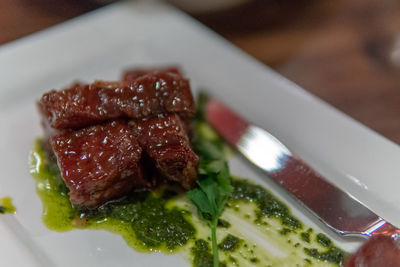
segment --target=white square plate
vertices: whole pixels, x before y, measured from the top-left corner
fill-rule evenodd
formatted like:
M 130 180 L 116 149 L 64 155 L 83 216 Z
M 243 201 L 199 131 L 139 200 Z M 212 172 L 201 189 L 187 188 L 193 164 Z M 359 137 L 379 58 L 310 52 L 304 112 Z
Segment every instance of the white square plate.
M 41 221 L 41 203 L 35 192 L 35 184 L 28 171 L 28 155 L 34 140 L 42 134 L 35 104 L 43 92 L 53 88 L 60 88 L 76 80 L 91 81 L 95 79 L 112 80 L 118 79 L 123 69 L 138 65 L 179 64 L 191 80 L 193 89 L 203 88 L 233 107 L 245 117 L 276 135 L 336 185 L 352 194 L 380 215 L 395 224 L 400 225 L 400 151 L 399 147 L 321 101 L 242 52 L 203 26 L 168 5 L 151 1 L 135 1 L 118 3 L 65 23 L 0 47 L 0 196 L 11 195 L 17 208 L 17 214 L 0 216 L 0 266 L 13 266 L 188 266 L 187 262 L 177 255 L 169 256 L 157 252 L 151 255 L 137 253 L 127 246 L 121 237 L 102 231 L 73 231 L 65 233 L 57 233 L 46 230 Z M 294 214 L 308 224 L 324 231 L 346 249 L 353 249 L 358 243 L 341 239 L 332 234 L 272 183 L 264 180 L 241 160 L 235 158 L 231 163 L 232 173 L 254 179 L 272 190 L 291 207 Z

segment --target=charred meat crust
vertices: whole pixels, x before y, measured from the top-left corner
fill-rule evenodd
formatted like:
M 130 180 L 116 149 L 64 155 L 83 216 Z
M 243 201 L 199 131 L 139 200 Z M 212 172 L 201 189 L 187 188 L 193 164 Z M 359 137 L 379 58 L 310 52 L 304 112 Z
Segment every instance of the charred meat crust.
M 180 76 L 178 69 L 172 67 L 159 69 L 137 69 L 126 73 L 123 81 L 113 82 L 98 81 L 91 84 L 76 83 L 72 87 L 59 91 L 52 90 L 41 98 L 38 105 L 46 138 L 44 144 L 52 156 L 56 159 L 63 178 L 68 188 L 71 203 L 94 208 L 110 200 L 121 197 L 135 188 L 148 188 L 167 181 L 175 181 L 188 190 L 196 185 L 198 162 L 198 158 L 191 148 L 187 134 L 190 128 L 190 118 L 196 110 L 188 81 Z
M 197 177 L 198 157 L 193 151 L 190 146 L 189 140 L 183 126 L 182 122 L 177 114 L 166 114 L 150 119 L 137 121 L 131 120 L 129 124 L 139 143 L 145 152 L 153 161 L 159 173 L 169 180 L 179 182 L 185 189 L 190 189 L 195 186 Z
M 172 113 L 176 112 L 187 113 L 195 113 L 195 107 L 188 80 L 177 74 L 170 72 L 158 72 L 144 75 L 132 81 L 110 82 L 97 81 L 91 84 L 81 85 L 77 85 L 71 88 L 59 91 L 53 90 L 43 95 L 38 104 L 42 116 L 52 128 L 58 129 L 79 128 L 103 122 L 107 120 L 125 117 L 137 119 L 155 116 L 161 113 Z
M 139 163 L 142 150 L 125 121 L 113 121 L 100 125 L 92 126 L 74 131 L 69 131 L 62 134 L 51 137 L 51 144 L 63 177 L 69 190 L 70 199 L 73 204 L 89 206 L 90 207 L 97 206 L 112 198 L 120 197 L 135 187 L 147 187 L 150 183 L 143 177 L 141 167 Z

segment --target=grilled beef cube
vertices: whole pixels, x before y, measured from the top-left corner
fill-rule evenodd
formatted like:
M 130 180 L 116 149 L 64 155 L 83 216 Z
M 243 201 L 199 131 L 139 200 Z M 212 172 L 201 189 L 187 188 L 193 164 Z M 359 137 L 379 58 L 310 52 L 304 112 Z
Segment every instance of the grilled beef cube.
M 178 182 L 186 189 L 190 189 L 194 187 L 197 179 L 198 157 L 190 147 L 188 138 L 185 132 L 181 121 L 178 115 L 173 114 L 161 115 L 159 117 L 140 121 L 132 121 L 129 123 L 135 136 L 136 136 L 139 143 L 147 155 L 151 158 L 160 174 L 170 180 Z
M 121 78 L 125 81 L 133 81 L 138 78 L 152 73 L 165 72 L 169 72 L 181 75 L 179 68 L 171 66 L 170 67 L 152 68 L 137 68 L 126 71 Z M 187 133 L 190 133 L 192 129 L 191 124 L 191 118 L 193 114 L 179 112 L 179 116 L 184 127 L 184 131 Z
M 140 77 L 141 77 L 148 74 L 160 72 L 170 72 L 176 74 L 181 74 L 178 68 L 176 67 L 165 67 L 161 68 L 137 68 L 126 71 L 123 75 L 123 80 L 126 81 L 133 81 Z
M 98 81 L 92 84 L 84 85 L 80 85 L 67 89 L 59 91 L 52 90 L 48 93 L 44 94 L 38 103 L 39 109 L 44 119 L 50 127 L 58 129 L 78 128 L 96 124 L 112 119 L 123 117 L 137 119 L 155 116 L 161 113 L 195 113 L 195 107 L 188 80 L 184 79 L 180 75 L 169 72 L 158 72 L 145 75 L 133 81 L 109 82 Z
M 345 262 L 343 266 L 346 267 L 379 267 L 383 266 L 388 267 L 396 267 L 400 266 L 400 248 L 396 243 L 390 236 L 376 236 L 372 237 L 354 254 L 349 257 Z
M 99 206 L 109 200 L 123 196 L 133 188 L 143 188 L 149 186 L 148 181 L 143 177 L 140 162 L 142 150 L 125 121 L 114 121 L 103 124 L 89 127 L 78 130 L 68 131 L 61 134 L 50 137 L 52 147 L 60 169 L 62 177 L 70 191 L 69 194 L 71 203 L 91 207 Z

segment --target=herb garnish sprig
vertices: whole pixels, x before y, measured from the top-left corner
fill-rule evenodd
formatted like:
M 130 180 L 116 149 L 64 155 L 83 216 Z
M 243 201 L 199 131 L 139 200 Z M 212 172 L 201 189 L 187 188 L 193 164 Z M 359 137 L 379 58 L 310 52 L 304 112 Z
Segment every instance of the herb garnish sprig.
M 219 216 L 221 216 L 227 201 L 233 192 L 233 188 L 231 184 L 229 168 L 226 159 L 224 151 L 225 145 L 218 135 L 213 132 L 209 125 L 205 122 L 203 110 L 207 98 L 203 95 L 199 95 L 199 111 L 195 120 L 195 126 L 196 130 L 193 135 L 192 142 L 196 151 L 200 158 L 198 177 L 198 187 L 192 190 L 187 193 L 188 198 L 196 205 L 200 218 L 206 221 L 211 229 L 211 233 L 214 267 L 219 267 L 218 248 L 216 234 Z

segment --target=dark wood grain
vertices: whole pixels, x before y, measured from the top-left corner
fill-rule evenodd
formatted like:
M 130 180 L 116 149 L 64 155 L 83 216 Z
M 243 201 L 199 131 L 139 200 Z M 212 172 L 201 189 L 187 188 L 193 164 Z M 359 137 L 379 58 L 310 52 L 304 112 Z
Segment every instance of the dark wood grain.
M 329 103 L 400 145 L 400 44 L 396 44 L 396 38 L 400 39 L 400 2 L 396 0 L 301 0 L 296 1 L 282 0 L 254 0 L 250 5 L 197 16 L 195 17 L 250 54 Z M 53 1 L 49 0 L 1 0 L 0 5 L 0 44 L 8 42 L 66 20 L 102 6 L 99 2 L 68 0 Z M 399 56 L 395 57 L 396 50 Z
M 392 57 L 398 47 L 397 53 L 400 53 L 400 45 L 395 43 L 400 37 L 400 2 L 393 0 L 337 0 L 335 1 L 315 1 L 308 6 L 300 10 L 296 16 L 289 17 L 285 23 L 280 24 L 272 23 L 254 31 L 241 32 L 237 33 L 231 30 L 222 34 L 229 40 L 266 64 L 271 66 L 288 78 L 359 121 L 400 145 L 400 57 Z
M 0 0 L 0 44 L 6 43 L 51 26 L 80 15 L 101 6 L 101 4 L 87 1 L 71 0 L 59 0 L 55 1 L 49 0 Z

